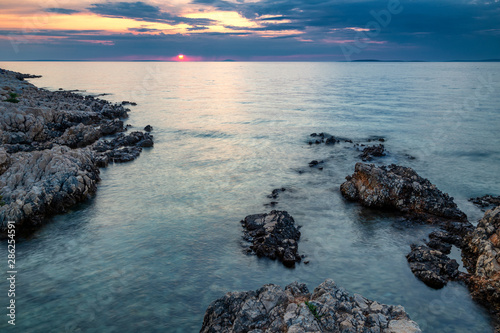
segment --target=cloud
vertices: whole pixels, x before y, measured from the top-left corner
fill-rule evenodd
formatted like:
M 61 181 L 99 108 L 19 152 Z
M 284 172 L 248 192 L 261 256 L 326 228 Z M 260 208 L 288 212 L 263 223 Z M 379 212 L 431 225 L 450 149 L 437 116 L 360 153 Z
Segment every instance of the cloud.
M 72 14 L 81 13 L 79 12 L 81 11 L 77 10 L 62 8 L 47 8 L 43 11 L 50 13 L 54 13 L 70 15 Z
M 127 18 L 139 21 L 169 23 L 167 24 L 177 25 L 183 23 L 193 25 L 209 25 L 215 21 L 208 19 L 197 19 L 181 17 L 173 15 L 167 12 L 161 11 L 159 7 L 148 4 L 147 3 L 138 1 L 139 2 L 116 2 L 94 3 L 87 9 L 93 13 L 101 16 L 110 17 Z
M 151 28 L 128 28 L 128 31 L 143 33 L 150 32 L 161 32 L 162 30 Z
M 20 46 L 38 57 L 44 55 L 50 59 L 62 52 L 69 58 L 111 57 L 140 51 L 142 57 L 167 54 L 171 56 L 182 53 L 213 58 L 255 59 L 259 57 L 293 57 L 317 59 L 344 60 L 340 46 L 362 40 L 366 47 L 352 58 L 407 59 L 435 60 L 500 58 L 500 1 L 484 0 L 401 0 L 402 12 L 391 16 L 390 22 L 377 33 L 367 38 L 367 34 L 374 31 L 374 26 L 366 26 L 371 22 L 378 22 L 372 13 L 386 10 L 389 0 L 264 0 L 251 2 L 240 0 L 193 0 L 188 4 L 189 10 L 178 6 L 179 12 L 191 12 L 210 13 L 224 11 L 236 13 L 255 25 L 241 26 L 237 19 L 226 24 L 216 20 L 182 17 L 164 10 L 149 0 L 130 2 L 103 2 L 106 0 L 86 0 L 94 4 L 87 6 L 89 11 L 99 16 L 131 19 L 141 22 L 159 22 L 174 25 L 184 23 L 190 25 L 182 35 L 165 30 L 150 29 L 147 23 L 143 27 L 131 28 L 122 33 L 113 33 L 105 31 L 41 30 L 31 33 L 37 38 L 46 37 L 54 43 L 43 47 L 40 42 L 31 48 L 28 43 Z M 15 59 L 29 56 L 28 51 L 23 55 L 11 54 L 10 44 L 1 44 L 0 49 L 0 59 Z M 78 12 L 71 9 L 49 8 L 45 11 L 63 14 L 74 14 Z M 225 24 L 223 32 L 209 28 Z M 13 35 L 16 31 L 10 30 L 0 34 Z

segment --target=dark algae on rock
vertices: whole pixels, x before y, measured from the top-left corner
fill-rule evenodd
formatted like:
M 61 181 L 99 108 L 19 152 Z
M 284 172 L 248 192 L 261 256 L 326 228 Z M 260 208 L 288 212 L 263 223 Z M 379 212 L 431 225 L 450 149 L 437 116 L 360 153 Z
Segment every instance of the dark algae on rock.
M 20 231 L 33 229 L 42 223 L 45 217 L 64 212 L 76 204 L 86 200 L 96 192 L 99 179 L 99 167 L 107 166 L 109 162 L 123 162 L 130 161 L 138 157 L 143 147 L 153 147 L 153 138 L 149 133 L 135 132 L 126 135 L 120 132 L 126 131 L 123 121 L 128 115 L 128 110 L 120 104 L 115 104 L 90 96 L 84 96 L 67 91 L 57 91 L 53 92 L 36 87 L 23 79 L 37 77 L 0 69 L 0 193 L 3 203 L 0 207 L 0 234 L 5 234 L 8 221 L 15 221 Z M 110 141 L 100 140 L 106 135 L 119 135 Z M 18 102 L 10 103 L 9 99 L 14 93 Z

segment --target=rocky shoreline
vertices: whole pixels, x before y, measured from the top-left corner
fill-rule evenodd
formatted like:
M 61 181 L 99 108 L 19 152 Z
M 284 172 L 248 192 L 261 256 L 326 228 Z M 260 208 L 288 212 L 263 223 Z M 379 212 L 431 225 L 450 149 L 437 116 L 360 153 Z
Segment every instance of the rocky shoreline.
M 43 223 L 47 217 L 64 212 L 71 207 L 90 198 L 97 191 L 97 184 L 100 180 L 98 167 L 105 167 L 112 162 L 118 163 L 131 161 L 138 157 L 144 147 L 153 147 L 153 136 L 148 133 L 136 132 L 125 134 L 127 128 L 122 121 L 128 117 L 128 110 L 121 104 L 115 104 L 90 96 L 85 96 L 67 91 L 50 91 L 39 88 L 23 79 L 39 77 L 0 69 L 0 235 L 5 236 L 7 221 L 15 221 L 19 232 L 27 232 L 35 229 Z M 110 141 L 102 139 L 109 136 L 114 136 Z
M 468 286 L 474 300 L 482 304 L 491 312 L 496 325 L 496 333 L 500 331 L 500 198 L 489 195 L 469 200 L 482 209 L 491 208 L 475 228 L 450 196 L 442 192 L 428 180 L 420 176 L 411 168 L 396 165 L 378 166 L 357 162 L 354 173 L 340 186 L 340 193 L 349 201 L 357 202 L 363 206 L 388 211 L 398 212 L 405 219 L 413 223 L 424 223 L 434 225 L 437 229 L 428 235 L 428 240 L 423 244 L 412 244 L 406 257 L 410 269 L 416 277 L 428 286 L 437 289 L 443 288 L 451 280 L 462 282 Z M 342 288 L 338 289 L 333 281 L 327 280 L 310 294 L 305 286 L 296 282 L 283 289 L 275 285 L 266 285 L 254 292 L 229 293 L 212 303 L 207 310 L 201 332 L 416 332 L 420 331 L 417 324 L 411 321 L 406 313 L 400 309 L 397 316 L 390 315 L 389 307 L 365 299 L 359 295 L 349 296 Z M 274 211 L 270 213 L 247 216 L 242 222 L 245 232 L 244 239 L 252 244 L 248 248 L 248 252 L 273 259 L 280 259 L 287 267 L 294 267 L 301 257 L 296 253 L 301 232 L 294 233 L 293 218 L 287 212 Z M 364 162 L 386 156 L 385 145 L 368 146 L 355 144 L 354 148 L 365 147 L 359 156 Z M 325 133 L 313 133 L 308 145 L 354 143 L 348 139 L 341 139 Z M 462 251 L 462 260 L 469 273 L 460 272 L 457 261 L 448 257 L 454 245 Z M 277 220 L 288 218 L 292 219 L 283 235 L 274 232 Z M 313 160 L 308 167 L 323 170 L 324 160 Z M 274 189 L 268 198 L 276 200 L 287 188 Z M 371 312 L 373 304 L 384 309 L 383 314 Z M 384 138 L 376 138 L 370 141 L 386 142 Z M 278 202 L 274 201 L 264 206 L 276 206 Z M 319 295 L 329 295 L 320 301 Z

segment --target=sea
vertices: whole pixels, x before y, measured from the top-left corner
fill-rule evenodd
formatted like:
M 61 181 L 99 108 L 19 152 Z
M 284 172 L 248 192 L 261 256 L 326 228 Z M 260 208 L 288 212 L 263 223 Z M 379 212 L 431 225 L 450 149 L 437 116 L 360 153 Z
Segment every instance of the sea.
M 348 175 L 352 174 L 363 144 L 384 144 L 388 154 L 370 162 L 379 165 L 396 164 L 411 167 L 453 198 L 474 225 L 484 213 L 467 199 L 487 194 L 500 195 L 500 63 L 265 62 L 0 62 L 0 68 L 44 76 L 29 81 L 48 90 L 71 90 L 116 102 L 135 102 L 126 121 L 134 132 L 152 124 L 155 145 L 133 162 L 113 165 L 101 170 L 101 179 L 96 196 L 65 214 L 50 218 L 42 228 L 17 243 L 16 330 L 21 332 L 199 332 L 207 306 L 228 292 L 255 290 L 268 283 L 284 286 L 294 281 L 306 283 L 311 291 L 328 277 L 350 292 L 387 304 L 401 304 L 425 332 L 493 332 L 490 316 L 485 309 L 473 301 L 465 285 L 453 281 L 441 290 L 431 289 L 412 275 L 405 257 L 414 243 L 421 244 L 435 227 L 405 221 L 397 214 L 369 209 L 345 200 L 338 189 Z M 274 209 L 288 211 L 302 228 L 298 251 L 306 258 L 292 270 L 279 262 L 245 254 L 241 221 L 247 215 L 269 212 Z M 311 144 L 311 134 L 323 132 L 351 141 L 333 145 Z M 7 281 L 3 278 L 0 287 L 4 320 L 0 320 L 0 331 L 7 332 Z M 276 188 L 286 188 L 277 200 L 266 197 Z M 322 170 L 307 165 L 313 160 L 324 161 Z M 454 249 L 451 256 L 461 263 L 459 249 Z

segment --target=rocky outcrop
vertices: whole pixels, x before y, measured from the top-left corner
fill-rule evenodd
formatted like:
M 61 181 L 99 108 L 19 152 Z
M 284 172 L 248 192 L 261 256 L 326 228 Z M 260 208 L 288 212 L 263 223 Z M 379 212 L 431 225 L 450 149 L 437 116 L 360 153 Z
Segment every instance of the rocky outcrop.
M 484 210 L 484 211 L 488 209 L 493 208 L 500 205 L 500 196 L 485 195 L 481 197 L 471 198 L 468 200 L 471 202 L 475 205 Z
M 462 237 L 471 230 L 472 226 L 467 220 L 466 215 L 460 210 L 449 195 L 442 192 L 428 180 L 421 177 L 411 168 L 393 165 L 378 167 L 372 164 L 356 163 L 354 174 L 346 178 L 346 182 L 341 185 L 341 192 L 348 200 L 360 202 L 363 206 L 399 211 L 408 218 L 435 224 L 443 228 L 430 234 L 427 245 L 412 245 L 411 252 L 406 256 L 411 270 L 415 276 L 429 286 L 435 288 L 443 288 L 449 281 L 459 278 L 458 263 L 447 256 L 451 251 L 452 245 L 462 246 Z
M 471 274 L 468 282 L 472 297 L 486 306 L 491 312 L 495 314 L 497 321 L 497 329 L 500 330 L 500 206 L 486 212 L 484 216 L 479 222 L 475 230 L 468 235 L 465 239 L 465 245 L 462 252 L 464 261 L 468 270 Z
M 386 152 L 385 147 L 382 143 L 378 145 L 365 147 L 362 152 L 363 153 L 359 155 L 364 162 L 373 160 L 374 157 L 381 157 L 386 156 Z
M 39 224 L 45 216 L 63 212 L 67 208 L 90 197 L 96 190 L 99 179 L 99 171 L 94 164 L 92 152 L 88 149 L 73 150 L 64 146 L 57 146 L 49 150 L 17 153 L 11 155 L 11 165 L 0 177 L 1 194 L 5 203 L 0 209 L 0 229 L 5 230 L 7 221 L 16 221 L 19 225 L 30 224 L 24 228 L 30 228 Z
M 110 141 L 105 140 L 101 140 L 96 143 L 93 148 L 97 153 L 96 159 L 99 166 L 106 167 L 111 162 L 119 163 L 128 162 L 136 159 L 142 151 L 142 147 L 151 147 L 154 145 L 153 136 L 148 133 L 137 132 L 133 132 L 127 135 L 119 134 L 117 137 Z
M 428 180 L 421 177 L 411 168 L 394 165 L 378 167 L 372 164 L 356 163 L 354 175 L 347 177 L 345 182 L 341 185 L 341 193 L 346 199 L 360 202 L 363 206 L 396 210 L 411 216 L 422 218 L 430 222 L 438 222 L 444 219 L 467 223 L 466 215 L 460 210 L 449 195 L 440 191 Z
M 394 306 L 381 304 L 367 299 L 357 294 L 352 295 L 342 288 L 338 287 L 333 280 L 326 280 L 314 290 L 311 295 L 306 285 L 295 282 L 283 289 L 279 286 L 271 284 L 264 286 L 256 291 L 242 292 L 231 292 L 210 304 L 205 314 L 201 333 L 237 333 L 250 332 L 254 333 L 275 332 L 286 332 L 290 333 L 309 332 L 375 332 L 393 333 L 398 332 L 416 333 L 421 331 L 416 323 L 410 319 L 402 306 Z
M 413 245 L 411 251 L 407 256 L 411 271 L 413 272 L 415 276 L 429 286 L 436 289 L 444 287 L 449 281 L 457 278 L 459 274 L 458 270 L 459 266 L 455 260 L 451 259 L 439 250 L 432 249 L 426 246 L 417 246 Z
M 289 215 L 286 211 L 277 211 L 273 210 L 268 214 L 260 214 L 248 216 L 241 222 L 244 228 L 244 239 L 251 244 L 248 248 L 249 252 L 253 253 L 260 257 L 266 257 L 273 260 L 277 259 L 283 262 L 286 267 L 294 267 L 296 262 L 300 262 L 301 258 L 298 254 L 298 245 L 297 243 L 301 236 L 300 232 L 296 226 L 293 217 Z
M 2 201 L 0 208 L 0 235 L 5 233 L 6 221 L 16 221 L 20 231 L 32 228 L 40 224 L 44 217 L 63 212 L 69 207 L 86 199 L 96 191 L 99 174 L 98 167 L 106 166 L 109 161 L 120 162 L 129 161 L 138 157 L 143 147 L 153 147 L 153 138 L 149 133 L 134 132 L 128 135 L 120 134 L 110 142 L 105 140 L 106 150 L 99 151 L 101 138 L 108 135 L 115 135 L 126 130 L 122 119 L 127 117 L 127 110 L 120 104 L 115 104 L 90 96 L 83 96 L 67 91 L 50 91 L 38 88 L 23 79 L 36 77 L 0 69 L 0 150 L 0 194 Z

